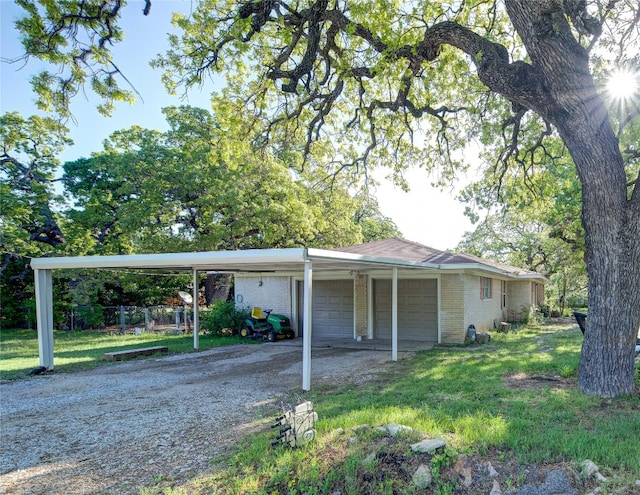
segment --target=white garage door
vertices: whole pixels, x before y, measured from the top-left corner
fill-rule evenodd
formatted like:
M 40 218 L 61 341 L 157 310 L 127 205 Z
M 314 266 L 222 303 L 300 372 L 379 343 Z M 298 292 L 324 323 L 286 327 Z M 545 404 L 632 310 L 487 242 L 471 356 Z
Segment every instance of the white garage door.
M 437 280 L 398 280 L 398 340 L 410 340 L 432 342 L 437 342 L 438 321 L 437 306 Z M 374 298 L 375 302 L 374 333 L 375 338 L 391 338 L 391 280 L 374 280 Z
M 354 332 L 354 288 L 352 280 L 319 280 L 313 282 L 313 334 L 312 339 L 325 338 L 353 338 Z M 299 290 L 299 308 L 302 309 L 302 290 Z

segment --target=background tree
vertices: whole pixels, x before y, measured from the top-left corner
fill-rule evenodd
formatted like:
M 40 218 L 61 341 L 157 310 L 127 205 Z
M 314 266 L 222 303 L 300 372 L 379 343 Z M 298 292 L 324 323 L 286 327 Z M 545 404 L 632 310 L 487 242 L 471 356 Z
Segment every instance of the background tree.
M 492 259 L 535 270 L 547 276 L 551 280 L 546 289 L 552 309 L 563 311 L 567 301 L 579 307 L 585 306 L 587 281 L 584 244 L 584 232 L 581 222 L 581 189 L 575 168 L 565 148 L 558 139 L 548 139 L 544 147 L 531 143 L 523 143 L 509 152 L 509 157 L 494 158 L 495 166 L 486 169 L 482 178 L 465 188 L 460 197 L 467 204 L 466 213 L 475 223 L 482 218 L 475 231 L 466 234 L 457 249 Z M 487 161 L 500 152 L 489 147 L 483 151 Z
M 31 300 L 33 292 L 33 277 L 28 265 L 30 258 L 60 251 L 65 240 L 59 225 L 60 219 L 57 210 L 61 202 L 54 188 L 54 173 L 59 165 L 57 155 L 71 142 L 67 137 L 67 129 L 54 119 L 35 116 L 25 118 L 14 112 L 0 116 L 0 145 L 1 149 L 0 164 L 0 245 L 1 253 L 0 276 L 3 288 L 1 292 L 2 326 L 17 324 L 33 325 L 34 306 Z
M 288 166 L 253 145 L 250 131 L 242 131 L 224 110 L 215 115 L 203 109 L 183 106 L 164 109 L 170 129 L 164 133 L 135 127 L 114 133 L 105 143 L 105 150 L 92 156 L 64 164 L 63 182 L 70 197 L 74 198 L 73 207 L 66 213 L 75 238 L 76 254 L 120 254 L 154 252 L 206 251 L 309 246 L 318 247 L 334 247 L 362 242 L 366 235 L 369 239 L 398 232 L 392 221 L 380 215 L 375 203 L 365 191 L 355 196 L 339 178 L 327 183 L 307 173 L 292 174 Z M 107 277 L 99 288 L 91 292 L 95 300 L 108 305 L 106 294 L 115 292 L 122 303 L 134 304 L 145 293 L 139 288 L 134 291 L 116 290 L 119 284 Z M 227 296 L 230 281 L 228 276 L 210 275 L 205 282 L 207 301 Z M 87 281 L 74 285 L 87 287 Z
M 348 167 L 355 174 L 370 164 L 383 163 L 400 168 L 407 162 L 439 163 L 444 176 L 453 174 L 470 135 L 478 135 L 484 141 L 507 134 L 506 153 L 526 134 L 535 133 L 528 141 L 543 143 L 547 136 L 559 135 L 571 155 L 582 186 L 582 213 L 589 280 L 589 330 L 585 335 L 579 375 L 579 388 L 590 395 L 615 396 L 634 392 L 634 341 L 640 322 L 640 198 L 637 175 L 627 166 L 608 112 L 595 81 L 604 67 L 638 65 L 639 7 L 635 0 L 600 2 L 544 0 L 514 0 L 445 4 L 423 0 L 403 4 L 391 2 L 292 2 L 280 0 L 199 2 L 191 18 L 177 19 L 185 34 L 172 38 L 173 48 L 156 63 L 169 69 L 168 83 L 195 87 L 213 71 L 227 74 L 228 82 L 253 119 L 264 124 L 263 143 L 276 145 L 274 154 L 303 150 L 303 166 L 309 157 L 332 150 L 331 173 Z M 50 101 L 67 101 L 64 90 L 86 80 L 85 68 L 110 70 L 109 77 L 93 86 L 109 99 L 116 94 L 113 73 L 118 73 L 105 51 L 119 33 L 115 26 L 121 2 L 60 2 L 20 0 L 29 15 L 20 24 L 28 53 L 71 66 L 70 81 L 50 97 L 37 79 L 35 88 Z M 618 120 L 624 127 L 637 121 L 637 107 L 626 107 Z M 89 40 L 88 49 L 78 45 Z M 145 15 L 152 2 L 146 1 Z

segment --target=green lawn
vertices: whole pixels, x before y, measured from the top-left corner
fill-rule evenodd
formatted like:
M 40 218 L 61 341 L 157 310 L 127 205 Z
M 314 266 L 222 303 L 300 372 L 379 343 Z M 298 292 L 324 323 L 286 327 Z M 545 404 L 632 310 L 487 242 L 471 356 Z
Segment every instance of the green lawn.
M 142 495 L 229 494 L 405 494 L 418 493 L 410 480 L 416 461 L 408 446 L 413 439 L 390 440 L 372 427 L 391 423 L 399 423 L 447 441 L 447 450 L 430 458 L 434 481 L 428 492 L 438 495 L 466 493 L 485 494 L 491 490 L 491 483 L 476 487 L 477 491 L 462 490 L 459 479 L 451 468 L 458 456 L 464 454 L 483 464 L 488 460 L 503 470 L 502 489 L 523 485 L 527 466 L 556 464 L 574 471 L 583 493 L 593 490 L 595 482 L 580 478 L 580 464 L 587 459 L 594 461 L 608 479 L 603 493 L 636 493 L 635 481 L 640 479 L 640 401 L 638 396 L 609 400 L 584 396 L 577 391 L 576 383 L 582 335 L 574 324 L 521 330 L 515 334 L 494 334 L 490 344 L 479 347 L 437 349 L 419 353 L 415 359 L 399 361 L 383 376 L 362 386 L 335 386 L 316 389 L 303 397 L 314 402 L 319 418 L 317 425 L 318 436 L 313 444 L 296 450 L 270 447 L 275 432 L 266 427 L 264 433 L 248 437 L 231 455 L 216 460 L 211 473 L 180 487 L 155 486 L 142 489 Z M 383 451 L 372 461 L 362 462 L 372 453 Z M 356 426 L 364 424 L 372 426 L 360 433 Z
M 71 332 L 55 331 L 54 336 L 54 363 L 56 371 L 69 371 L 108 364 L 101 359 L 105 352 L 118 351 L 135 348 L 163 345 L 168 347 L 170 352 L 193 352 L 193 335 L 174 335 L 146 333 L 138 335 L 128 334 L 124 335 L 93 332 Z M 35 330 L 9 330 L 0 330 L 0 379 L 14 379 L 26 377 L 29 371 L 39 366 L 37 334 Z M 240 342 L 239 337 L 221 337 L 206 335 L 200 335 L 199 346 L 201 350 Z
M 411 439 L 392 440 L 375 431 L 374 426 L 399 423 L 447 441 L 447 449 L 427 460 L 435 478 L 429 492 L 438 495 L 468 493 L 488 494 L 492 485 L 482 486 L 479 492 L 461 491 L 459 480 L 450 468 L 463 453 L 482 464 L 488 460 L 504 471 L 501 480 L 503 490 L 522 485 L 528 465 L 560 465 L 574 470 L 583 494 L 595 488 L 580 478 L 580 464 L 586 459 L 593 460 L 608 479 L 602 493 L 636 494 L 635 480 L 640 480 L 640 396 L 608 400 L 584 396 L 577 391 L 576 382 L 582 336 L 576 325 L 549 325 L 508 334 L 492 334 L 491 344 L 475 347 L 437 348 L 391 365 L 388 372 L 361 386 L 318 385 L 303 398 L 313 401 L 319 416 L 316 441 L 297 450 L 270 446 L 275 434 L 268 426 L 275 411 L 264 410 L 264 431 L 241 440 L 229 455 L 213 460 L 211 472 L 176 487 L 169 479 L 141 489 L 142 495 L 269 494 L 411 494 L 417 492 L 411 483 L 412 463 L 417 462 L 407 445 Z M 107 364 L 100 359 L 104 352 L 138 346 L 167 345 L 172 352 L 188 352 L 192 346 L 192 336 L 75 334 L 55 333 L 56 369 L 60 371 Z M 0 371 L 3 378 L 20 378 L 38 364 L 36 332 L 4 331 L 0 335 Z M 201 336 L 201 349 L 237 341 Z M 362 461 L 375 451 L 386 453 L 366 463 Z M 352 428 L 365 424 L 372 427 L 358 432 Z M 300 391 L 293 391 L 289 401 L 294 403 Z M 636 367 L 636 376 L 640 387 L 640 369 Z

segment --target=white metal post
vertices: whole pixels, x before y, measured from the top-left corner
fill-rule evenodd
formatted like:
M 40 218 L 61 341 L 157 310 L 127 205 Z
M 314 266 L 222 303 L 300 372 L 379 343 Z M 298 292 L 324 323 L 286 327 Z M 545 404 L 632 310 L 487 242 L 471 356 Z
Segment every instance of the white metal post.
M 304 324 L 303 333 L 303 357 L 302 361 L 303 367 L 302 391 L 310 391 L 311 373 L 311 354 L 312 326 L 312 261 L 306 260 L 304 269 L 303 314 L 303 320 Z
M 54 368 L 53 357 L 54 359 L 53 346 L 53 308 L 52 279 L 51 270 L 40 270 L 36 269 L 34 272 L 35 282 L 37 327 L 40 365 L 50 370 Z
M 196 268 L 193 271 L 193 335 L 193 339 L 194 349 L 199 349 L 199 301 L 198 278 L 198 272 Z
M 398 357 L 398 303 L 397 299 L 398 283 L 398 270 L 395 266 L 392 271 L 392 361 L 397 361 Z

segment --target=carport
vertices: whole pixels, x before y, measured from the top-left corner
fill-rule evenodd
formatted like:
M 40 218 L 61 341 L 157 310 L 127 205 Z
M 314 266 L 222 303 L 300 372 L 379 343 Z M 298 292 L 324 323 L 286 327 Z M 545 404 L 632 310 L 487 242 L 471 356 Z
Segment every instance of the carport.
M 392 360 L 397 362 L 398 350 L 398 270 L 437 270 L 440 265 L 428 263 L 311 248 L 291 248 L 287 249 L 265 249 L 233 251 L 107 256 L 53 257 L 32 259 L 31 265 L 35 273 L 36 307 L 40 365 L 50 370 L 54 367 L 52 271 L 58 269 L 155 269 L 178 271 L 189 271 L 193 273 L 194 301 L 198 300 L 198 276 L 200 272 L 249 273 L 276 272 L 303 273 L 303 317 L 306 324 L 303 336 L 303 365 L 302 390 L 309 391 L 311 382 L 312 293 L 314 272 L 349 271 L 354 272 L 372 270 L 391 273 L 390 307 Z M 194 304 L 193 333 L 194 350 L 199 348 L 198 304 Z

